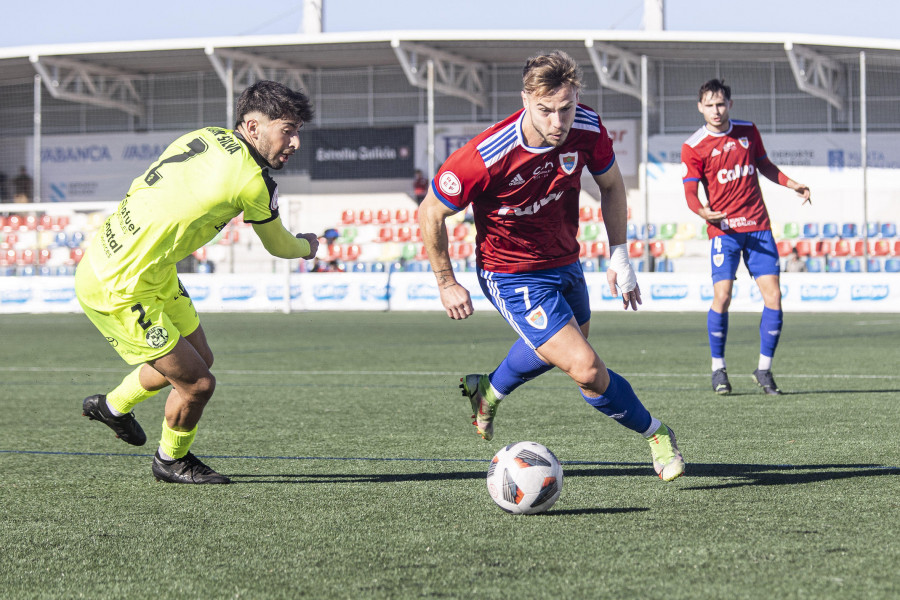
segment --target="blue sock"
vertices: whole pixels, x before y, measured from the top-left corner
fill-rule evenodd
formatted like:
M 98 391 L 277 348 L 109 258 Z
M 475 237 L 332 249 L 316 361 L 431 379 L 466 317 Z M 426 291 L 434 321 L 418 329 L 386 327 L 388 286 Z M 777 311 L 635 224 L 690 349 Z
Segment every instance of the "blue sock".
M 585 396 L 582 390 L 582 396 L 588 403 L 604 414 L 616 420 L 622 425 L 639 433 L 644 434 L 650 427 L 652 419 L 650 414 L 637 397 L 627 380 L 609 369 L 610 383 L 603 395 L 596 398 Z
M 762 313 L 760 323 L 760 354 L 767 357 L 773 357 L 779 340 L 783 323 L 783 310 L 774 310 L 764 307 Z
M 490 374 L 489 379 L 495 390 L 502 396 L 506 396 L 523 384 L 554 368 L 540 359 L 532 348 L 520 338 L 511 347 L 508 354 L 494 372 Z
M 708 310 L 707 323 L 710 349 L 712 358 L 724 358 L 725 347 L 726 343 L 728 328 L 728 312 L 722 313 L 715 312 L 713 309 Z

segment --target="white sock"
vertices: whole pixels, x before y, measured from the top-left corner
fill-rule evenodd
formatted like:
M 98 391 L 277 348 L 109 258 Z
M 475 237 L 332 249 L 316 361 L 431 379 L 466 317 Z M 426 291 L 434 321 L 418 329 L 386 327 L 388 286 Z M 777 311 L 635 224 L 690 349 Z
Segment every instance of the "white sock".
M 163 447 L 159 447 L 157 451 L 160 458 L 166 461 L 170 462 L 176 460 L 167 454 L 162 448 Z
M 725 369 L 726 367 L 725 358 L 718 358 L 712 357 L 712 370 L 715 371 L 721 369 Z
M 760 353 L 758 365 L 758 370 L 762 371 L 771 370 L 773 357 L 767 357 L 761 354 Z
M 654 417 L 651 417 L 651 423 L 648 429 L 644 432 L 642 434 L 645 438 L 649 438 L 653 436 L 662 425 L 660 421 Z
M 122 416 L 127 413 L 123 413 L 119 411 L 108 402 L 108 399 L 105 404 L 112 415 L 118 417 Z

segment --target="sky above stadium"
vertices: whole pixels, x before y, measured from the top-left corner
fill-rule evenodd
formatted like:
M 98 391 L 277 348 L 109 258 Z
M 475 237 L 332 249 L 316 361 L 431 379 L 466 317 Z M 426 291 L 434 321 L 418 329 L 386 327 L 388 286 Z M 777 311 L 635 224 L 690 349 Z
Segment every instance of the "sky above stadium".
M 302 33 L 303 0 L 264 4 L 234 0 L 159 0 L 130 3 L 119 0 L 92 0 L 88 3 L 63 0 L 18 1 L 0 36 L 0 47 L 33 45 Z M 323 32 L 410 30 L 527 30 L 641 30 L 644 0 L 467 0 L 323 0 L 324 5 Z M 720 0 L 711 3 L 692 0 L 666 0 L 665 19 L 667 31 L 779 32 L 896 39 L 900 3 L 887 0 L 856 0 L 852 2 L 833 0 Z

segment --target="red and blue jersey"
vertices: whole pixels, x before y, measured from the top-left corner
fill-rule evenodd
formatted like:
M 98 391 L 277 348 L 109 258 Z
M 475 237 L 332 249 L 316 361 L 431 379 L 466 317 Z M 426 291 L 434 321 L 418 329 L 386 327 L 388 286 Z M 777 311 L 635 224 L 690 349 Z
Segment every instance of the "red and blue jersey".
M 683 182 L 698 181 L 703 185 L 711 210 L 726 213 L 726 218 L 720 223 L 721 227 L 708 223 L 707 231 L 710 238 L 733 231 L 739 233 L 770 230 L 770 223 L 758 179 L 758 164 L 766 158 L 766 152 L 759 131 L 753 123 L 748 121 L 731 120 L 730 129 L 721 133 L 709 131 L 705 126 L 696 131 L 682 146 L 682 170 Z
M 501 273 L 529 272 L 567 265 L 579 260 L 579 244 L 577 240 L 579 202 L 582 169 L 587 168 L 594 176 L 606 172 L 616 162 L 612 142 L 597 113 L 585 106 L 578 104 L 574 122 L 564 143 L 558 147 L 529 147 L 524 139 L 522 130 L 525 108 L 490 127 L 456 151 L 444 162 L 432 182 L 433 192 L 447 206 L 458 211 L 472 205 L 476 229 L 476 260 L 480 268 Z

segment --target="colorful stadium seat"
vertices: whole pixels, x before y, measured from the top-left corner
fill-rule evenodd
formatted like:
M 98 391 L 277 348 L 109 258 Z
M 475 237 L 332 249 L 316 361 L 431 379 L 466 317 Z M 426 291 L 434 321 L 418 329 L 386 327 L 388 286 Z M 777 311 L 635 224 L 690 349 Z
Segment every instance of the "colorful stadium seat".
M 827 238 L 832 238 L 837 237 L 839 232 L 837 224 L 832 222 L 824 223 L 822 230 L 822 237 Z
M 804 223 L 802 231 L 802 237 L 807 238 L 814 238 L 818 237 L 819 233 L 819 227 L 818 223 Z
M 841 228 L 841 237 L 846 238 L 853 238 L 857 237 L 857 225 L 854 223 L 844 223 Z
M 783 238 L 788 239 L 794 239 L 800 236 L 800 229 L 798 224 L 794 222 L 789 222 L 785 223 L 783 231 Z

